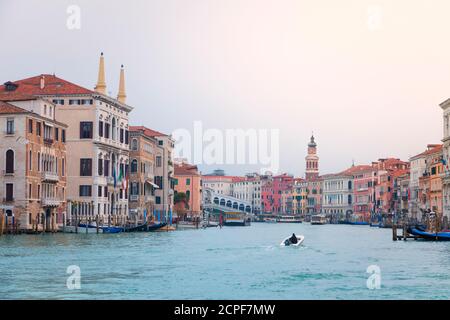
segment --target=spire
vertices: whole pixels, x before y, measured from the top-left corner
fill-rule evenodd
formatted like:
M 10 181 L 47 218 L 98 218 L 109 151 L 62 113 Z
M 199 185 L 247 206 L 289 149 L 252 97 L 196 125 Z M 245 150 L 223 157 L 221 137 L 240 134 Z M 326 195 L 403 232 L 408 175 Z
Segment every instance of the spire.
M 104 94 L 106 94 L 106 89 L 105 74 L 104 61 L 103 52 L 102 52 L 100 57 L 98 75 L 98 79 L 97 83 L 95 87 L 95 91 Z
M 310 144 L 309 142 L 308 147 L 315 147 L 318 145 L 315 143 L 315 139 L 313 133 L 310 139 Z
M 126 102 L 125 82 L 124 69 L 123 64 L 122 66 L 121 64 L 120 76 L 119 89 L 117 99 L 119 102 L 124 103 Z

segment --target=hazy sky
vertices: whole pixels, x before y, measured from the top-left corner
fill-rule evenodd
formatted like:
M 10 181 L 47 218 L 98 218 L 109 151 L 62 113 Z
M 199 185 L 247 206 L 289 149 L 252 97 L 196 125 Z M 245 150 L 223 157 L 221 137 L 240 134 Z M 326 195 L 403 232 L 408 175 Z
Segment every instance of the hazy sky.
M 426 143 L 438 143 L 442 137 L 441 110 L 437 104 L 450 97 L 450 2 L 446 0 L 371 0 L 158 0 L 126 1 L 0 0 L 0 81 L 15 80 L 43 73 L 51 73 L 90 88 L 95 86 L 99 52 L 105 52 L 108 91 L 116 97 L 120 63 L 125 65 L 128 103 L 136 108 L 131 115 L 131 122 L 169 133 L 178 128 L 192 129 L 194 121 L 201 120 L 204 128 L 280 129 L 281 170 L 303 176 L 306 145 L 312 130 L 317 137 L 321 173 L 340 171 L 350 165 L 353 158 L 357 164 L 368 163 L 381 157 L 394 156 L 405 159 L 425 149 Z M 68 5 L 78 5 L 81 10 L 81 29 L 69 30 L 66 25 Z M 253 168 L 235 166 L 226 168 L 228 173 L 241 174 Z M 202 166 L 204 173 L 214 168 Z

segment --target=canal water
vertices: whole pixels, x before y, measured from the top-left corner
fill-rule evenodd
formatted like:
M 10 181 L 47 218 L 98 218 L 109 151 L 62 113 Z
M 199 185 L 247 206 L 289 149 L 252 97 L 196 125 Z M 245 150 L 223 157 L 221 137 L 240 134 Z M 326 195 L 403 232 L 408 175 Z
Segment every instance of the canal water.
M 59 234 L 6 236 L 0 237 L 0 299 L 446 299 L 450 298 L 450 243 L 438 243 L 409 240 L 393 242 L 391 238 L 391 230 L 363 226 L 333 225 L 313 226 L 307 223 L 294 225 L 254 223 L 249 227 L 230 227 L 180 231 L 167 233 L 91 234 Z M 72 265 L 79 266 L 81 273 L 81 289 L 69 290 L 66 285 L 67 268 Z M 305 235 L 306 239 L 302 247 L 280 247 L 280 241 L 293 233 Z M 380 289 L 368 289 L 367 280 L 371 275 L 366 271 L 370 265 L 373 271 L 379 267 Z

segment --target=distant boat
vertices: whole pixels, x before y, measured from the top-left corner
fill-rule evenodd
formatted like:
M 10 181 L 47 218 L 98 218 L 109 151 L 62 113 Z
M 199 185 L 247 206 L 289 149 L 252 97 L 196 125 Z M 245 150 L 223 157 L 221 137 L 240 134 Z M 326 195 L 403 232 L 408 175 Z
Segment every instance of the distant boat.
M 250 226 L 250 219 L 246 217 L 248 216 L 246 214 L 238 212 L 227 212 L 226 214 L 225 212 L 225 217 L 223 225 L 226 226 Z
M 369 222 L 363 221 L 349 221 L 348 224 L 353 225 L 369 225 Z
M 285 215 L 283 216 L 279 216 L 277 220 L 278 223 L 302 223 L 302 221 L 300 217 L 299 216 L 289 215 Z
M 311 216 L 311 225 L 323 225 L 328 223 L 328 221 L 325 215 L 321 214 L 317 214 L 319 215 L 315 215 Z
M 274 218 L 266 218 L 265 217 L 264 222 L 269 223 L 277 223 L 277 220 Z
M 148 227 L 148 223 L 146 221 L 146 223 L 134 226 L 125 227 L 124 230 L 126 232 L 139 232 L 146 231 L 147 227 Z
M 413 227 L 415 228 L 409 228 L 408 231 L 411 234 L 426 240 L 439 241 L 450 241 L 450 232 L 446 231 L 443 231 L 434 233 L 425 231 L 418 227 Z

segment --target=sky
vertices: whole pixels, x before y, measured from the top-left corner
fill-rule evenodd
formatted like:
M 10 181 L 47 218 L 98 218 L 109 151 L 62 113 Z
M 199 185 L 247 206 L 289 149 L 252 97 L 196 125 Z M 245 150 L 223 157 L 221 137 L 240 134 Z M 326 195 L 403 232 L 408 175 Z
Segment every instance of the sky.
M 316 137 L 321 174 L 342 171 L 353 163 L 365 164 L 380 158 L 391 156 L 406 160 L 411 156 L 423 151 L 428 143 L 439 143 L 442 138 L 442 111 L 438 104 L 450 97 L 450 27 L 449 0 L 339 0 L 131 0 L 127 1 L 79 0 L 0 0 L 0 83 L 45 73 L 54 73 L 58 76 L 91 89 L 96 84 L 99 53 L 104 52 L 108 91 L 113 96 L 117 95 L 120 65 L 125 64 L 127 103 L 135 108 L 130 115 L 130 124 L 143 125 L 167 133 L 180 129 L 193 130 L 194 122 L 201 121 L 204 129 L 279 129 L 279 171 L 303 177 L 307 144 L 312 131 Z M 205 173 L 219 167 L 231 174 L 241 174 L 258 169 L 258 165 L 200 165 L 200 169 Z M 79 8 L 79 27 L 68 27 L 68 20 L 74 13 L 66 11 L 72 4 Z

